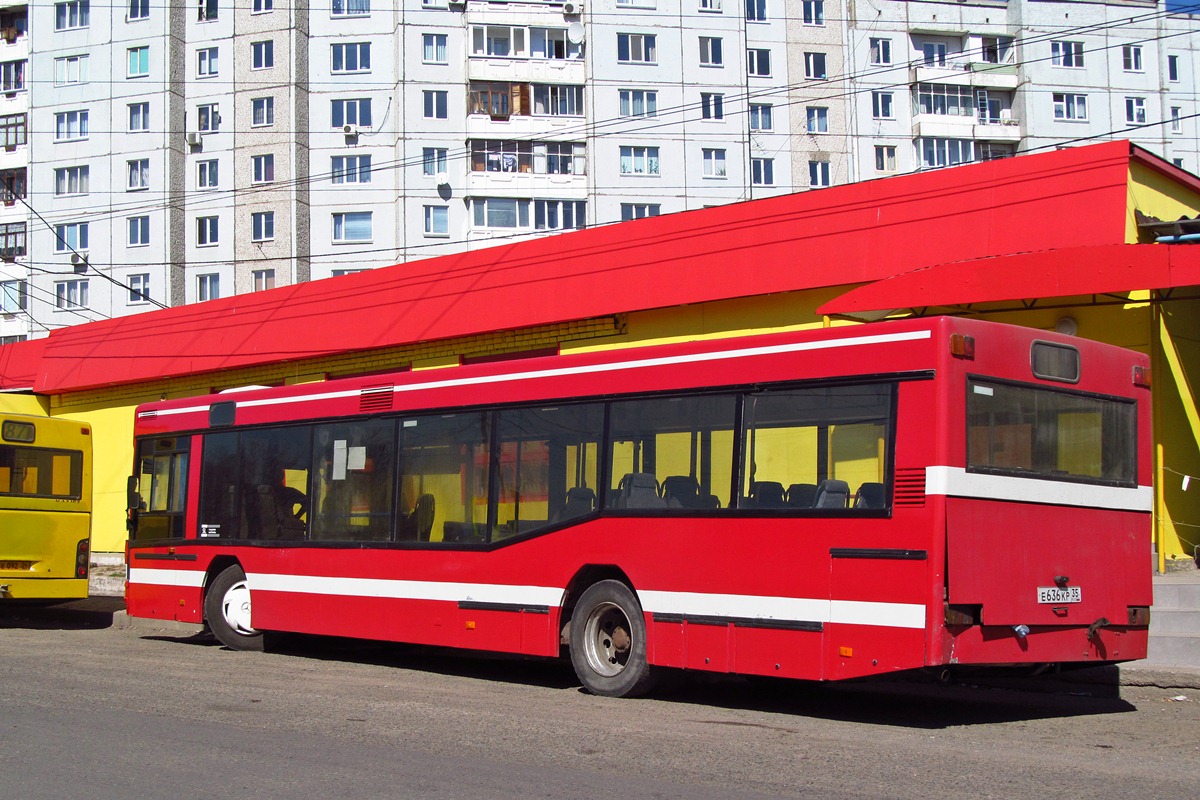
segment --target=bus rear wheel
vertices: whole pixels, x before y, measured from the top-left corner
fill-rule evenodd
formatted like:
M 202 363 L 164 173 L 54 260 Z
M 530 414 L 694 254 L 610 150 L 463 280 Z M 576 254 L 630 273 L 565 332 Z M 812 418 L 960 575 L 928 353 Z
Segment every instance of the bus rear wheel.
M 263 633 L 251 626 L 251 597 L 243 569 L 237 565 L 232 565 L 223 570 L 211 583 L 206 594 L 204 603 L 205 617 L 210 629 L 218 640 L 230 649 L 248 651 L 258 651 L 263 649 Z
M 653 687 L 654 674 L 647 661 L 645 620 L 638 600 L 629 587 L 617 580 L 604 580 L 590 586 L 581 596 L 572 613 L 570 631 L 570 656 L 577 676 L 588 691 L 598 695 L 614 697 L 633 697 L 645 694 Z

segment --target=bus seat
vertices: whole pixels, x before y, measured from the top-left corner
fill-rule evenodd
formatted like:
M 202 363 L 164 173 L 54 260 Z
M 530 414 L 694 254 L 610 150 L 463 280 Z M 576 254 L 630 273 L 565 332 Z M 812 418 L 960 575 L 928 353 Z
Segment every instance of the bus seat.
M 864 482 L 859 488 L 854 500 L 853 507 L 865 509 L 885 509 L 887 504 L 884 484 L 876 482 Z
M 618 485 L 618 503 L 613 507 L 620 508 L 666 508 L 666 501 L 659 496 L 658 483 L 654 476 L 649 473 L 629 473 L 624 476 Z
M 702 498 L 697 480 L 690 476 L 679 475 L 666 477 L 662 484 L 662 496 L 669 508 L 706 508 L 706 498 Z
M 817 487 L 815 484 L 798 484 L 789 485 L 786 494 L 786 502 L 789 507 L 800 508 L 812 508 L 816 497 Z
M 829 509 L 846 508 L 849 500 L 849 488 L 847 482 L 840 480 L 831 479 L 823 481 L 818 485 L 813 507 L 823 509 Z
M 596 495 L 593 489 L 586 487 L 573 487 L 567 491 L 564 504 L 555 517 L 555 521 L 560 521 L 590 513 L 596 509 Z
M 434 522 L 435 510 L 435 499 L 432 494 L 426 493 L 419 496 L 410 515 L 416 535 L 417 541 L 429 541 Z
M 787 503 L 785 497 L 785 491 L 782 483 L 773 481 L 759 481 L 751 483 L 749 498 L 751 502 L 748 507 L 759 508 L 787 508 Z

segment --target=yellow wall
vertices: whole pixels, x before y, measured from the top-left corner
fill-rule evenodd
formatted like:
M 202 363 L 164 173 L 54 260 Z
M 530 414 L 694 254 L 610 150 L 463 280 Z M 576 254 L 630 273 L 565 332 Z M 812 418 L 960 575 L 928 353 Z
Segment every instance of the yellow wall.
M 1162 303 L 1156 328 L 1160 338 L 1152 366 L 1152 379 L 1154 387 L 1156 441 L 1159 477 L 1157 489 L 1158 506 L 1156 522 L 1162 557 L 1167 558 L 1194 558 L 1200 543 L 1200 412 L 1190 374 L 1200 372 L 1200 299 Z M 1184 488 L 1184 477 L 1188 475 L 1188 489 Z
M 0 393 L 0 413 L 8 413 L 23 414 L 35 416 L 48 416 L 48 410 L 49 404 L 47 398 L 29 394 L 9 393 Z
M 1172 180 L 1161 173 L 1136 163 L 1131 163 L 1128 185 L 1129 196 L 1126 219 L 1126 243 L 1137 243 L 1139 238 L 1134 211 L 1139 210 L 1144 214 L 1163 220 L 1175 220 L 1183 216 L 1194 217 L 1200 212 L 1200 194 Z

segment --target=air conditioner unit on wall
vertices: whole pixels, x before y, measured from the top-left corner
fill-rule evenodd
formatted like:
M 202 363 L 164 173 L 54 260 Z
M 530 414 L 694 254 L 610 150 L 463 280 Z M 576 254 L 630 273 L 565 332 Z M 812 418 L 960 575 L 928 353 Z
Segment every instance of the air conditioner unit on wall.
M 452 10 L 462 10 L 466 8 L 466 0 L 448 0 L 448 7 Z
M 563 4 L 563 14 L 570 15 L 581 14 L 584 9 L 584 3 L 580 0 L 570 0 Z
M 348 137 L 356 137 L 360 134 L 361 130 L 359 127 L 352 125 L 344 125 L 342 130 L 344 135 Z
M 202 144 L 202 134 L 199 132 L 186 132 L 185 137 L 186 143 L 190 146 L 198 146 Z

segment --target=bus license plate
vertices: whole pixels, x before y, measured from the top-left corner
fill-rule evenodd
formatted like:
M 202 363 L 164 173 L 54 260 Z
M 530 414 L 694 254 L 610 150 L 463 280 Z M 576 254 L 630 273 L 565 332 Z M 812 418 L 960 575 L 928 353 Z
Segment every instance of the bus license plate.
M 31 569 L 33 562 L 27 561 L 0 561 L 0 570 L 17 570 L 26 571 Z
M 1081 587 L 1071 586 L 1073 587 L 1038 587 L 1037 592 L 1037 603 L 1042 604 L 1081 603 Z

